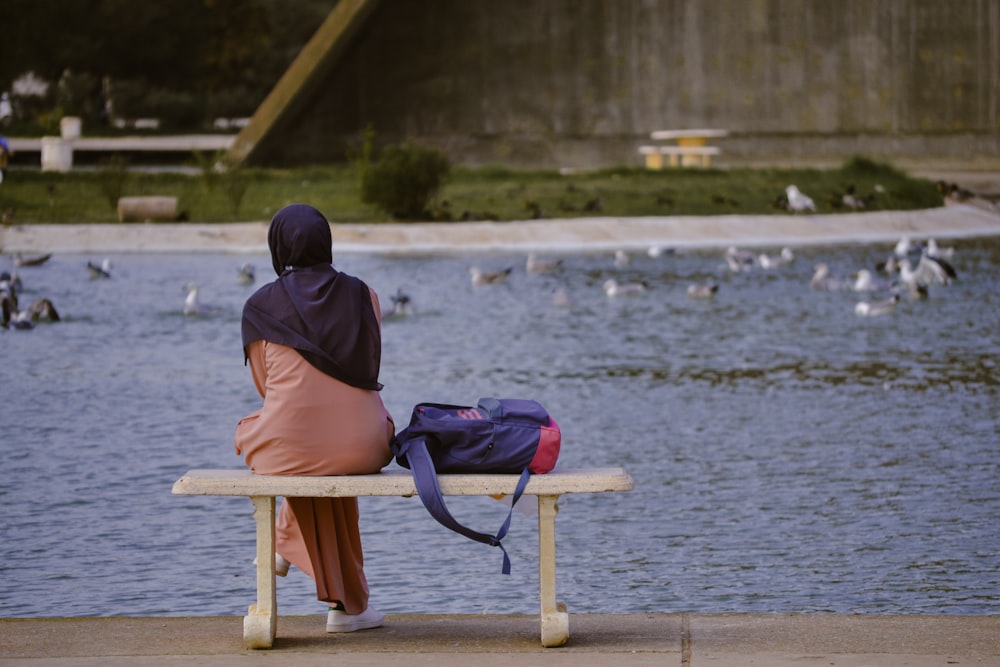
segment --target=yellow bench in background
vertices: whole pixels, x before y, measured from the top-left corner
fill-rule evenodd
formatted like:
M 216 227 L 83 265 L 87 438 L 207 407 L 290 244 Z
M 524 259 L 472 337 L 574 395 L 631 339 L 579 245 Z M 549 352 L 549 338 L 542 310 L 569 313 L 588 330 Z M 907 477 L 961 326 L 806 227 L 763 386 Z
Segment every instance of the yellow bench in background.
M 646 167 L 650 169 L 662 169 L 664 165 L 664 156 L 667 156 L 669 165 L 673 167 L 684 166 L 710 166 L 712 157 L 720 154 L 720 148 L 708 145 L 710 139 L 728 136 L 728 131 L 720 129 L 694 129 L 692 130 L 661 130 L 651 132 L 651 138 L 655 141 L 674 141 L 674 144 L 643 145 L 639 147 L 639 151 L 645 158 Z

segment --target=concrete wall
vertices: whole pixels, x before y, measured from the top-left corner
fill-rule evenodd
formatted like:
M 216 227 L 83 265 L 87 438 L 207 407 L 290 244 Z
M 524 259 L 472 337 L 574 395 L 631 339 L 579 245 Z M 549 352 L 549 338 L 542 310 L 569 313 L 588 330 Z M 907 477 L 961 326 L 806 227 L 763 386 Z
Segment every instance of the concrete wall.
M 968 165 L 1000 161 L 1000 0 L 383 0 L 333 71 L 326 86 L 295 119 L 262 142 L 255 163 L 337 162 L 370 122 L 379 141 L 395 142 L 408 138 L 440 147 L 461 163 L 588 167 L 642 163 L 636 149 L 654 129 L 708 127 L 729 129 L 720 163 L 838 161 L 856 153 L 897 162 L 928 159 Z

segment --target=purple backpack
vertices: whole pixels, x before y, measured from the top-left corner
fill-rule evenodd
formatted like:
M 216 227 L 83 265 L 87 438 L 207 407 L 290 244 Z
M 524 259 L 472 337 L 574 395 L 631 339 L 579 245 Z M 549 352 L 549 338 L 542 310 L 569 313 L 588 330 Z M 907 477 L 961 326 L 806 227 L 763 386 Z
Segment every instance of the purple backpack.
M 561 435 L 558 425 L 541 405 L 534 400 L 481 398 L 476 407 L 423 403 L 414 407 L 409 425 L 395 436 L 390 446 L 399 465 L 411 469 L 419 497 L 432 516 L 443 525 L 471 539 L 500 548 L 503 553 L 503 574 L 510 574 L 510 559 L 501 541 L 508 531 L 513 508 L 521 496 L 531 474 L 547 473 L 555 466 L 561 443 Z M 505 522 L 495 535 L 475 531 L 459 523 L 447 509 L 438 484 L 437 473 L 504 473 L 520 475 Z

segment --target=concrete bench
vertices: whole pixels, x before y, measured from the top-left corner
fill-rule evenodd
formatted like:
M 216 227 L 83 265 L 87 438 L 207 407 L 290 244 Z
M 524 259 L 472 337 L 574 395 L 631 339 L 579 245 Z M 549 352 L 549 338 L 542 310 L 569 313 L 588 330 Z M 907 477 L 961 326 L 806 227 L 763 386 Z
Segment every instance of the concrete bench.
M 658 170 L 663 168 L 663 156 L 668 156 L 670 167 L 687 166 L 710 166 L 712 156 L 720 155 L 720 148 L 713 146 L 658 145 L 652 146 L 639 146 L 639 151 L 645 158 L 646 168 Z
M 118 218 L 120 222 L 169 222 L 176 221 L 178 217 L 178 198 L 171 196 L 132 196 L 119 198 L 117 202 Z
M 273 476 L 257 475 L 246 469 L 233 470 L 191 470 L 175 482 L 172 493 L 185 495 L 248 496 L 253 503 L 256 528 L 257 602 L 250 606 L 244 621 L 244 640 L 248 648 L 271 648 L 276 633 L 277 617 L 275 566 L 275 517 L 276 497 L 305 497 L 416 496 L 417 492 L 410 471 L 390 470 L 368 475 L 334 476 Z M 623 468 L 558 470 L 542 475 L 532 475 L 524 494 L 537 496 L 538 510 L 539 578 L 541 642 L 544 647 L 560 646 L 569 639 L 569 620 L 565 605 L 557 604 L 555 574 L 555 519 L 558 499 L 562 494 L 628 491 L 634 488 L 633 478 Z M 519 475 L 497 474 L 448 474 L 438 476 L 443 495 L 471 496 L 486 495 L 513 495 Z

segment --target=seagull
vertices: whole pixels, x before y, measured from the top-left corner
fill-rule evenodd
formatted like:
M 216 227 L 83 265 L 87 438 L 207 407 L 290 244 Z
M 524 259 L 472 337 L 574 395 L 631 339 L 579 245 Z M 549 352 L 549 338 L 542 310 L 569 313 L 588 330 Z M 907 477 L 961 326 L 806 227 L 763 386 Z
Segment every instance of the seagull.
M 914 269 L 909 259 L 904 259 L 899 262 L 900 279 L 906 283 L 914 283 L 925 286 L 936 285 L 948 285 L 952 280 L 957 279 L 957 273 L 949 262 L 923 254 Z
M 16 303 L 12 297 L 7 294 L 3 294 L 0 298 L 0 327 L 7 329 L 11 328 L 24 330 L 33 328 L 33 325 L 29 318 L 22 318 L 16 308 Z
M 780 252 L 780 256 L 772 257 L 766 254 L 760 254 L 757 258 L 757 263 L 764 269 L 772 269 L 780 267 L 790 263 L 794 260 L 794 254 L 789 247 L 783 247 Z
M 895 255 L 891 254 L 884 262 L 880 262 L 876 265 L 876 269 L 881 272 L 883 272 L 890 276 L 894 275 L 898 270 L 898 264 Z
M 876 281 L 871 271 L 867 269 L 862 269 L 857 272 L 857 278 L 850 288 L 857 292 L 871 292 L 885 289 L 889 286 Z
M 886 300 L 867 302 L 866 301 L 858 302 L 855 306 L 855 313 L 860 316 L 877 316 L 891 313 L 900 299 L 899 295 L 894 295 Z
M 854 210 L 859 210 L 865 208 L 865 204 L 864 200 L 856 195 L 855 186 L 852 184 L 848 186 L 846 191 L 842 196 L 842 201 L 843 205 Z
M 629 266 L 631 263 L 631 258 L 627 252 L 623 250 L 616 250 L 614 258 L 614 266 L 621 268 Z
M 0 273 L 0 293 L 6 293 L 15 298 L 17 293 L 21 291 L 22 287 L 22 282 L 15 269 L 13 273 L 5 272 Z
M 562 264 L 562 260 L 558 259 L 552 260 L 539 260 L 534 253 L 529 253 L 526 262 L 526 271 L 530 273 L 550 273 L 555 271 L 560 268 Z
M 926 254 L 932 257 L 942 259 L 949 260 L 953 258 L 954 254 L 954 248 L 950 247 L 940 248 L 934 238 L 929 238 L 926 245 Z
M 392 305 L 389 309 L 385 310 L 382 314 L 383 319 L 399 318 L 412 315 L 413 311 L 410 297 L 399 288 L 396 293 L 390 297 Z
M 552 302 L 554 306 L 564 308 L 572 307 L 572 299 L 566 289 L 562 287 L 555 287 L 552 292 Z
M 26 312 L 28 317 L 33 323 L 41 320 L 52 322 L 60 321 L 60 317 L 52 302 L 47 298 L 38 298 L 29 307 Z
M 816 290 L 837 291 L 843 288 L 843 284 L 838 280 L 829 276 L 829 269 L 828 265 L 824 263 L 816 264 L 814 274 L 810 281 L 810 288 Z
M 913 251 L 915 247 L 908 236 L 902 236 L 894 248 L 894 254 L 898 257 L 902 258 L 907 256 Z
M 24 330 L 34 328 L 34 323 L 42 320 L 52 322 L 60 321 L 58 313 L 50 300 L 46 298 L 40 298 L 35 300 L 28 309 L 18 312 L 16 299 L 10 295 L 4 294 L 0 299 L 2 303 L 2 320 L 0 320 L 0 326 L 6 329 L 11 327 Z
M 25 257 L 20 253 L 16 253 L 14 260 L 14 264 L 16 267 L 39 266 L 45 263 L 53 256 L 49 253 L 32 257 Z
M 788 209 L 794 212 L 809 211 L 816 211 L 815 205 L 812 199 L 803 193 L 794 185 L 790 185 L 786 187 L 786 194 L 788 202 Z
M 238 270 L 238 282 L 242 285 L 248 286 L 254 283 L 255 279 L 255 266 L 249 263 L 243 263 Z
M 218 309 L 201 303 L 199 300 L 199 287 L 195 282 L 190 282 L 185 285 L 184 289 L 187 293 L 184 303 L 183 310 L 184 315 L 189 316 L 211 315 L 217 313 Z
M 111 277 L 110 270 L 110 260 L 105 259 L 101 266 L 99 266 L 90 261 L 87 262 L 87 268 L 91 279 L 109 278 Z
M 692 299 L 709 299 L 713 297 L 718 290 L 718 284 L 713 281 L 708 281 L 710 282 L 699 284 L 689 284 L 686 291 L 687 296 Z
M 497 271 L 489 272 L 484 272 L 476 266 L 472 266 L 469 270 L 471 277 L 472 285 L 496 284 L 505 282 L 508 277 L 512 272 L 512 267 L 508 267 Z
M 724 256 L 730 270 L 735 272 L 748 271 L 752 269 L 755 263 L 756 259 L 753 254 L 747 251 L 742 251 L 731 245 L 727 250 Z
M 665 248 L 660 245 L 651 245 L 647 250 L 647 255 L 651 258 L 658 258 L 664 255 L 671 255 L 675 253 L 675 250 L 672 248 Z
M 620 284 L 614 279 L 607 279 L 603 285 L 603 289 L 608 297 L 612 298 L 620 296 L 626 296 L 638 294 L 644 292 L 647 288 L 646 282 L 640 282 Z

